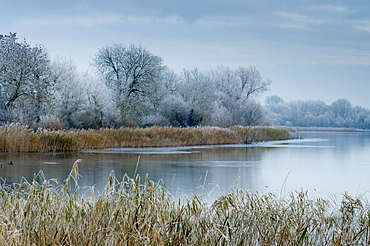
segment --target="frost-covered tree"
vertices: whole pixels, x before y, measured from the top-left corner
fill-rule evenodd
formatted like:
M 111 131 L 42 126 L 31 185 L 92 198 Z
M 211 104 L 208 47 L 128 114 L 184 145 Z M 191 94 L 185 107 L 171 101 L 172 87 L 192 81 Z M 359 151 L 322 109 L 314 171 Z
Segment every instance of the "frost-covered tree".
M 235 101 L 239 100 L 241 97 L 242 91 L 242 87 L 241 82 L 237 77 L 235 71 L 233 70 L 229 67 L 221 66 L 221 65 L 214 69 L 209 73 L 211 74 L 210 78 L 215 89 L 216 90 L 217 90 L 220 95 L 223 94 L 223 97 Z
M 297 101 L 292 101 L 289 103 L 288 110 L 289 119 L 291 122 L 295 122 L 298 126 L 303 126 L 305 125 L 304 121 L 305 122 L 304 118 L 309 112 L 308 106 L 306 102 L 302 100 L 295 100 Z
M 78 113 L 75 118 L 75 125 L 79 128 L 99 128 L 105 125 L 111 125 L 112 120 L 116 115 L 115 109 L 112 104 L 111 96 L 108 89 L 105 84 L 103 79 L 99 77 L 89 73 L 79 73 L 79 79 L 82 89 L 81 93 L 85 101 L 81 109 Z
M 51 99 L 50 88 L 53 88 L 53 82 L 50 78 L 50 61 L 46 52 L 39 46 L 32 46 L 24 40 L 19 42 L 15 32 L 8 35 L 0 35 L 0 108 L 2 109 L 3 115 L 1 120 L 6 121 L 11 120 L 15 120 L 22 123 L 26 123 L 38 122 L 43 109 L 43 105 Z
M 243 125 L 243 123 L 241 123 L 242 115 L 241 105 L 231 97 L 224 93 L 216 90 L 215 92 L 214 103 L 213 102 L 214 109 L 212 115 L 212 125 L 217 126 L 223 127 L 227 127 L 235 125 Z
M 94 59 L 94 65 L 103 76 L 106 84 L 113 93 L 113 100 L 119 111 L 121 119 L 123 124 L 131 124 L 130 121 L 137 122 L 138 118 L 149 113 L 155 99 L 152 95 L 156 95 L 161 79 L 162 72 L 165 67 L 162 58 L 153 54 L 140 45 L 125 45 L 117 43 L 99 49 Z
M 332 113 L 334 118 L 340 117 L 344 119 L 348 117 L 350 114 L 352 107 L 352 105 L 347 99 L 341 98 L 339 99 L 338 99 L 331 104 L 330 109 Z
M 255 100 L 254 99 L 250 99 L 243 105 L 242 110 L 242 115 L 241 119 L 242 119 L 241 123 L 244 125 L 249 126 L 259 126 L 264 125 L 266 124 L 266 120 L 265 113 L 263 109 L 262 105 Z
M 352 111 L 351 116 L 353 120 L 353 125 L 357 128 L 369 129 L 370 127 L 370 125 L 368 121 L 370 118 L 370 110 L 363 107 L 357 106 L 356 106 L 352 108 Z
M 49 116 L 45 119 L 50 119 L 54 120 L 53 116 L 58 119 L 63 123 L 65 127 L 71 128 L 98 128 L 111 123 L 109 118 L 114 116 L 114 109 L 110 108 L 111 104 L 111 96 L 104 82 L 101 78 L 90 73 L 79 73 L 75 64 L 72 60 L 63 58 L 57 58 L 52 63 L 52 72 L 55 85 L 53 92 L 54 101 L 47 112 Z
M 265 109 L 269 123 L 271 124 L 278 125 L 284 125 L 286 120 L 284 119 L 285 115 L 285 112 L 287 112 L 287 105 L 282 98 L 276 95 L 274 95 L 266 97 L 265 102 Z
M 256 98 L 269 89 L 270 81 L 263 79 L 259 71 L 254 67 L 247 67 L 249 68 L 239 67 L 238 69 L 234 70 L 228 67 L 223 66 L 219 66 L 211 71 L 211 79 L 215 93 L 215 111 L 223 111 L 227 120 L 223 120 L 218 116 L 213 118 L 213 124 L 223 126 L 228 122 L 228 126 L 233 125 L 254 125 L 263 124 L 263 111 L 261 105 L 253 99 Z M 217 118 L 219 122 L 215 122 Z
M 55 82 L 55 86 L 53 91 L 54 101 L 49 110 L 49 114 L 57 117 L 67 127 L 74 127 L 74 117 L 82 108 L 86 100 L 83 87 L 79 79 L 79 75 L 76 66 L 72 60 L 68 60 L 63 58 L 56 58 L 52 63 L 52 75 Z
M 266 97 L 265 102 L 266 105 L 271 106 L 275 106 L 279 104 L 283 104 L 284 102 L 283 98 L 280 97 L 276 95 L 274 95 Z
M 304 102 L 307 104 L 307 108 L 310 114 L 314 116 L 314 117 L 318 117 L 318 116 L 327 114 L 329 112 L 329 108 L 328 105 L 324 104 L 326 103 L 320 100 L 308 100 Z
M 174 95 L 179 96 L 180 94 L 179 90 L 180 80 L 181 79 L 179 75 L 174 72 L 174 71 L 167 68 L 164 68 L 161 75 L 161 80 L 157 93 L 158 101 L 159 101 L 169 96 L 173 96 Z
M 183 70 L 178 88 L 180 95 L 183 99 L 190 107 L 190 111 L 188 121 L 188 126 L 203 125 L 210 125 L 210 118 L 214 110 L 213 104 L 215 99 L 215 93 L 213 85 L 211 83 L 209 76 L 205 73 L 196 68 L 191 70 Z
M 234 70 L 229 67 L 219 66 L 211 72 L 212 80 L 215 85 L 216 89 L 224 93 L 233 100 L 243 103 L 252 98 L 256 98 L 268 90 L 271 83 L 271 80 L 265 80 L 260 73 L 256 68 L 252 66 L 248 67 L 239 67 L 238 69 Z
M 335 101 L 330 105 L 325 104 L 323 101 L 317 100 L 308 100 L 304 101 L 302 100 L 287 102 L 281 100 L 277 103 L 272 103 L 275 101 L 268 98 L 270 103 L 266 103 L 265 109 L 266 109 L 268 117 L 272 124 L 280 125 L 295 126 L 326 127 L 349 127 L 365 129 L 369 129 L 370 110 L 359 106 L 354 106 L 346 99 L 341 98 Z
M 269 87 L 272 81 L 264 79 L 263 78 L 259 70 L 256 69 L 256 67 L 250 66 L 247 68 L 243 67 L 239 67 L 237 71 L 236 70 L 236 75 L 239 79 L 239 83 L 240 99 L 238 100 L 246 101 L 252 98 L 255 98 L 259 96 L 265 92 L 269 90 Z
M 173 95 L 168 97 L 162 101 L 158 108 L 158 112 L 166 119 L 167 123 L 167 125 L 178 127 L 184 127 L 188 126 L 188 119 L 191 111 L 190 107 L 182 98 L 178 96 Z

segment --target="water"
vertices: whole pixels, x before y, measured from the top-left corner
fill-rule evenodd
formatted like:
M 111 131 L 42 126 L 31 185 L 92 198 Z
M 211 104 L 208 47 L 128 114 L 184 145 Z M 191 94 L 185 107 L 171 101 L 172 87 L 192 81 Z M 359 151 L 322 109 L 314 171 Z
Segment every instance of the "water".
M 18 183 L 24 178 L 32 182 L 33 176 L 42 170 L 47 179 L 56 179 L 59 183 L 67 177 L 75 160 L 83 159 L 79 166 L 79 171 L 82 176 L 80 180 L 80 186 L 95 186 L 98 190 L 102 190 L 111 171 L 114 170 L 116 176 L 119 180 L 126 174 L 133 178 L 136 173 L 143 177 L 147 176 L 154 181 L 162 180 L 173 195 L 179 197 L 185 194 L 191 196 L 194 192 L 203 193 L 213 199 L 229 191 L 235 187 L 263 192 L 275 192 L 283 196 L 293 190 L 309 190 L 309 194 L 314 197 L 328 197 L 335 194 L 339 196 L 345 192 L 353 195 L 365 193 L 370 190 L 370 133 L 362 132 L 303 132 L 299 134 L 305 139 L 272 142 L 250 145 L 226 145 L 166 148 L 114 149 L 96 150 L 65 154 L 58 153 L 26 154 L 0 154 L 0 162 L 8 162 L 12 159 L 14 166 L 5 165 L 0 170 L 0 176 L 8 183 Z

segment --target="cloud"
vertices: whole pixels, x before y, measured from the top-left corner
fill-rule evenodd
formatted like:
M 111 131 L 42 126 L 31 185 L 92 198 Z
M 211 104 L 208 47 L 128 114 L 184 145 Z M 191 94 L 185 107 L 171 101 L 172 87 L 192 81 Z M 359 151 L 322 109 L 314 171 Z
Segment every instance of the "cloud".
M 349 8 L 344 6 L 332 5 L 316 5 L 312 7 L 313 9 L 326 12 L 332 12 L 341 13 L 348 12 L 349 10 Z
M 95 15 L 88 15 L 68 16 L 54 16 L 42 18 L 34 19 L 27 19 L 16 22 L 18 26 L 29 27 L 56 27 L 71 26 L 92 27 L 100 25 L 125 24 L 148 24 L 152 23 L 171 24 L 180 24 L 184 23 L 181 17 L 176 15 L 158 18 L 149 16 L 143 16 L 131 15 L 125 16 L 118 14 L 105 14 Z
M 152 17 L 138 16 L 125 16 L 121 18 L 123 19 L 122 20 L 126 23 L 130 23 L 143 24 L 147 24 L 153 22 L 153 18 Z
M 240 18 L 236 17 L 232 17 L 228 16 L 227 17 L 223 16 L 208 16 L 206 17 L 200 18 L 195 21 L 196 26 L 197 25 L 206 26 L 233 26 L 249 24 L 251 22 L 249 22 L 245 19 Z
M 176 15 L 172 15 L 172 16 L 163 17 L 157 18 L 158 17 L 144 16 L 128 16 L 122 17 L 122 21 L 123 20 L 126 22 L 124 23 L 135 24 L 152 24 L 156 23 L 163 24 L 170 24 L 174 25 L 178 24 L 182 24 L 185 22 L 184 21 L 180 16 Z
M 278 26 L 288 28 L 307 29 L 309 25 L 315 24 L 315 25 L 324 23 L 325 21 L 322 19 L 314 18 L 308 17 L 310 16 L 300 14 L 293 12 L 277 12 L 276 14 L 279 16 L 284 17 L 285 21 L 275 24 Z
M 348 53 L 347 54 L 335 55 L 327 55 L 317 56 L 316 59 L 321 62 L 319 63 L 336 64 L 357 65 L 370 65 L 370 53 L 361 53 L 353 51 L 353 52 L 348 51 Z
M 359 20 L 361 21 L 356 21 L 356 23 L 359 23 L 354 26 L 355 28 L 356 29 L 362 31 L 370 32 L 370 20 Z
M 160 23 L 173 24 L 183 24 L 184 22 L 184 21 L 180 16 L 176 15 L 172 16 L 170 16 L 163 18 L 156 18 L 155 21 Z
M 46 27 L 75 26 L 79 26 L 90 27 L 98 25 L 106 24 L 119 23 L 123 21 L 120 15 L 116 15 L 108 15 L 86 16 L 74 16 L 70 17 L 62 16 L 57 16 L 35 19 L 29 19 L 18 21 L 17 24 L 21 26 L 30 27 Z
M 293 27 L 303 29 L 307 29 L 307 26 L 311 24 L 321 24 L 325 22 L 323 19 L 312 18 L 306 15 L 299 14 L 292 12 L 277 12 L 276 14 L 285 18 L 288 22 L 277 24 L 284 27 Z
M 295 29 L 308 30 L 308 29 L 305 24 L 301 23 L 278 23 L 280 24 L 276 24 L 276 26 L 284 28 L 291 28 Z

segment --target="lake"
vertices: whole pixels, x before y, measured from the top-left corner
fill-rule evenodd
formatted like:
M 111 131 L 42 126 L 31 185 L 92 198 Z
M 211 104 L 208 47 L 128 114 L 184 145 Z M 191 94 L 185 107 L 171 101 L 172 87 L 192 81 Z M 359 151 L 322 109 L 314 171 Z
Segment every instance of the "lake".
M 283 196 L 294 190 L 309 190 L 310 197 L 328 197 L 335 194 L 339 196 L 345 192 L 354 195 L 368 192 L 370 188 L 370 132 L 310 132 L 299 132 L 302 139 L 269 142 L 249 145 L 227 145 L 160 148 L 142 148 L 134 149 L 130 148 L 95 150 L 84 151 L 77 153 L 0 153 L 0 162 L 14 161 L 14 166 L 5 165 L 0 170 L 0 176 L 8 183 L 18 183 L 24 178 L 31 182 L 34 175 L 42 170 L 46 179 L 56 179 L 60 183 L 67 177 L 76 159 L 83 159 L 79 166 L 79 171 L 81 178 L 79 182 L 80 186 L 95 186 L 98 190 L 102 190 L 112 169 L 119 180 L 126 174 L 133 178 L 136 173 L 143 177 L 147 176 L 154 181 L 163 181 L 169 191 L 176 197 L 184 195 L 190 196 L 195 192 L 204 194 L 212 200 L 236 187 L 261 192 L 275 192 Z

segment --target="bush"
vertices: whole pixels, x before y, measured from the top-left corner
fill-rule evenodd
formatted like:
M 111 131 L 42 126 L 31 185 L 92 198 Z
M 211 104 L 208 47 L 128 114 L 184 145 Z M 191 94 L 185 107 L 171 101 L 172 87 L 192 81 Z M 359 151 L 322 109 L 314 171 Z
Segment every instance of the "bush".
M 49 130 L 60 130 L 64 129 L 64 125 L 60 120 L 60 119 L 53 115 L 48 115 L 44 116 L 41 116 L 40 118 L 39 127 L 42 128 Z

